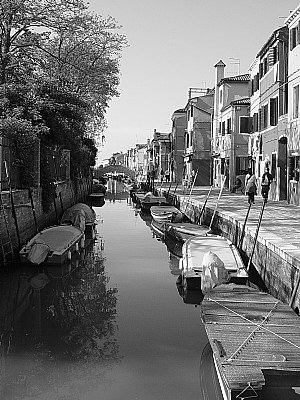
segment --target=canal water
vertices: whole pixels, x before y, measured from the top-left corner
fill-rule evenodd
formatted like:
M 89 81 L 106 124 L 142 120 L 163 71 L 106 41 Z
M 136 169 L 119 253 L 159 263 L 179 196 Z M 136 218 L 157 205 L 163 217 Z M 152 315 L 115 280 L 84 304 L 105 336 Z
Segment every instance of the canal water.
M 16 270 L 2 271 L 0 286 L 1 359 L 0 370 L 0 400 L 155 400 L 195 400 L 201 398 L 200 369 L 202 351 L 208 341 L 200 317 L 200 308 L 195 306 L 197 299 L 183 301 L 176 285 L 178 270 L 178 260 L 152 232 L 149 217 L 140 214 L 123 191 L 114 186 L 101 207 L 94 205 L 98 223 L 96 240 L 88 245 L 79 259 L 64 267 L 33 268 L 17 266 Z

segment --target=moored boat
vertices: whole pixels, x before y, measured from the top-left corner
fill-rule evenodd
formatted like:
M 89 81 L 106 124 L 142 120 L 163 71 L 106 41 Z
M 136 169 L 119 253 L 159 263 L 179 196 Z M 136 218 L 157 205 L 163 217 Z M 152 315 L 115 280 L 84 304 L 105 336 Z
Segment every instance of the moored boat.
M 70 224 L 80 229 L 85 232 L 85 238 L 94 238 L 95 236 L 96 215 L 93 209 L 88 205 L 84 203 L 78 203 L 67 209 L 65 212 L 64 212 L 60 222 L 62 225 L 66 224 Z
M 182 221 L 183 215 L 181 211 L 175 207 L 170 205 L 165 205 L 163 206 L 151 206 L 150 211 L 152 217 L 155 221 L 160 222 L 172 222 L 176 223 Z
M 70 260 L 74 252 L 79 250 L 84 247 L 84 232 L 78 228 L 71 225 L 58 225 L 56 226 L 49 227 L 36 234 L 20 251 L 20 261 L 25 263 L 29 262 L 36 265 L 43 263 L 52 264 L 62 264 L 68 260 Z
M 240 283 L 245 283 L 248 277 L 248 274 L 236 246 L 228 240 L 222 237 L 216 236 L 196 236 L 189 239 L 182 245 L 182 258 L 181 263 L 182 275 L 182 284 L 188 288 L 197 288 L 202 290 L 203 292 L 212 286 L 222 283 L 234 280 Z
M 175 239 L 179 241 L 184 242 L 190 238 L 192 237 L 199 236 L 203 236 L 207 235 L 209 231 L 208 227 L 188 222 L 181 222 L 177 223 L 169 223 L 165 224 L 165 228 L 168 233 L 168 234 L 172 235 Z
M 151 193 L 146 193 L 142 199 L 139 199 L 139 202 L 142 210 L 145 211 L 150 212 L 151 207 L 154 206 L 168 205 L 168 203 L 165 197 L 161 196 L 156 196 Z
M 298 399 L 300 390 L 300 323 L 299 318 L 288 305 L 284 304 L 269 294 L 244 285 L 224 284 L 213 289 L 205 295 L 201 305 L 203 323 L 213 352 L 214 361 L 224 400 L 248 398 L 265 399 Z

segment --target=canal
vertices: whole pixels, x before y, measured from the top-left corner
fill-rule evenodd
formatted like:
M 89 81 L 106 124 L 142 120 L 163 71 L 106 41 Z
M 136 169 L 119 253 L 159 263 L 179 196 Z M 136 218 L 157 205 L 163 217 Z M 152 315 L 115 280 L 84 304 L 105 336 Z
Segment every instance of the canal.
M 108 193 L 105 205 L 101 207 L 94 206 L 98 221 L 96 241 L 88 245 L 80 259 L 65 267 L 43 267 L 37 268 L 17 266 L 16 270 L 2 271 L 0 292 L 1 358 L 0 398 L 4 400 L 134 400 L 187 400 L 201 399 L 200 371 L 201 353 L 207 342 L 205 331 L 200 319 L 200 308 L 183 300 L 177 288 L 178 259 L 171 254 L 165 244 L 156 238 L 150 228 L 149 218 L 140 215 L 124 193 L 114 194 Z

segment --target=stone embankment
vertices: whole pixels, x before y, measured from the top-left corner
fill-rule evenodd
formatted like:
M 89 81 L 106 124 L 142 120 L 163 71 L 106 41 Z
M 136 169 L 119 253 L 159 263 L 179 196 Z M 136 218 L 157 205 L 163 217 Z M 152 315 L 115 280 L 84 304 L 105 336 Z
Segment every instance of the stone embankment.
M 248 209 L 247 195 L 239 194 L 232 194 L 228 190 L 224 190 L 218 202 L 220 188 L 213 188 L 207 199 L 210 187 L 195 187 L 190 196 L 190 192 L 185 193 L 178 187 L 175 192 L 175 184 L 171 185 L 164 184 L 161 188 L 159 185 L 157 190 L 168 196 L 170 202 L 174 203 L 194 222 L 210 226 L 214 210 L 216 210 L 212 225 L 213 230 L 226 237 L 238 246 L 246 261 L 252 257 L 252 263 L 264 282 L 270 294 L 282 301 L 289 304 L 299 315 L 300 302 L 300 208 L 283 202 L 268 201 L 265 206 L 260 225 L 254 252 L 253 252 L 258 223 L 263 205 L 263 200 L 261 196 L 257 196 L 250 210 L 243 235 L 243 228 Z M 206 200 L 207 201 L 200 220 L 198 220 Z

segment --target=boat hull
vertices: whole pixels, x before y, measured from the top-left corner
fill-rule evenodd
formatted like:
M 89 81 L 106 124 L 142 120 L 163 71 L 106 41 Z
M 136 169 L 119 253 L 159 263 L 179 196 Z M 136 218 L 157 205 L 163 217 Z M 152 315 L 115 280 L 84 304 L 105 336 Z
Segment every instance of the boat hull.
M 30 259 L 28 259 L 31 250 L 35 244 L 45 244 L 49 249 L 48 254 L 43 263 L 56 265 L 60 265 L 68 261 L 71 255 L 84 247 L 84 241 L 85 237 L 83 232 L 79 229 L 70 225 L 59 225 L 51 227 L 45 229 L 33 237 L 20 251 L 20 261 L 23 263 L 28 263 Z
M 183 284 L 190 289 L 200 289 L 203 276 L 203 261 L 209 251 L 222 261 L 226 274 L 228 274 L 228 281 L 232 281 L 234 279 L 235 283 L 245 284 L 248 278 L 248 276 L 245 267 L 237 249 L 232 243 L 224 238 L 214 235 L 216 236 L 199 236 L 190 238 L 183 244 L 182 251 L 181 267 Z

